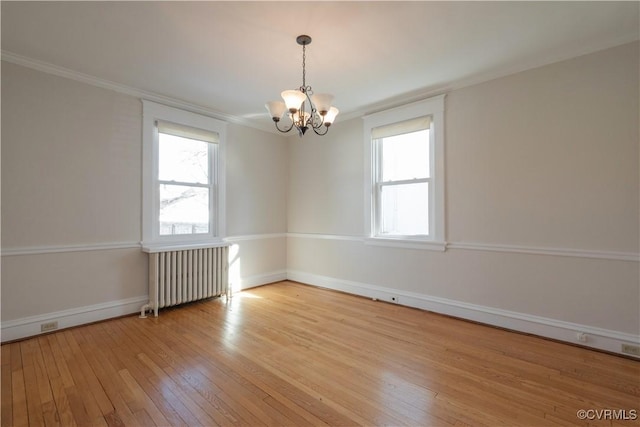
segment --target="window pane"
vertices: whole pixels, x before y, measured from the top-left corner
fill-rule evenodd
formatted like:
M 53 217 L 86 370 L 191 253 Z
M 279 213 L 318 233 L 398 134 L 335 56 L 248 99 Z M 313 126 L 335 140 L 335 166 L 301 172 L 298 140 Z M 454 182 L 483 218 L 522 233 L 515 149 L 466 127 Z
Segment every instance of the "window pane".
M 383 138 L 382 142 L 382 181 L 393 181 L 429 177 L 429 129 L 406 134 Z
M 159 179 L 165 181 L 173 181 L 193 183 L 207 184 L 209 175 L 208 146 L 207 142 L 160 133 L 159 136 Z
M 429 235 L 429 199 L 428 195 L 429 187 L 429 183 L 418 183 L 414 184 L 382 186 L 381 197 L 381 217 L 380 234 L 411 236 L 412 235 Z
M 160 212 L 159 216 L 160 230 L 160 235 L 209 233 L 209 189 L 207 188 L 160 184 Z

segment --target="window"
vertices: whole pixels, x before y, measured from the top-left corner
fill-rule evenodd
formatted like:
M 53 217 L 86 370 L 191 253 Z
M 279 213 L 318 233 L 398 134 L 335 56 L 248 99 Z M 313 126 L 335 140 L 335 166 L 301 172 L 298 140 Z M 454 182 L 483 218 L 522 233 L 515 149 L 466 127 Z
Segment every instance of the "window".
M 445 97 L 441 96 L 394 109 L 370 115 L 365 117 L 365 162 L 367 169 L 365 202 L 368 242 L 387 245 L 444 249 L 443 133 L 442 124 Z
M 143 172 L 143 242 L 145 246 L 161 244 L 194 244 L 219 240 L 224 237 L 224 164 L 223 160 L 225 128 L 224 122 L 215 119 L 143 100 L 143 141 L 144 149 Z
M 217 156 L 218 134 L 185 127 L 166 122 L 157 122 L 158 134 L 158 155 L 159 217 L 158 231 L 161 236 L 173 235 L 208 234 L 215 221 L 211 221 L 211 215 L 215 216 L 215 183 L 213 171 Z

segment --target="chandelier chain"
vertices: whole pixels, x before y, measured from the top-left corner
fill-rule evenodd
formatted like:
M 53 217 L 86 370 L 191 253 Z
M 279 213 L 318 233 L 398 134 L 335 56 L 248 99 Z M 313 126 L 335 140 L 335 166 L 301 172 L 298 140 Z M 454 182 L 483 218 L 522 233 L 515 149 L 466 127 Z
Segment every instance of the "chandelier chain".
M 302 87 L 305 88 L 306 88 L 306 45 L 303 45 L 303 59 L 302 63 L 303 73 L 302 78 L 303 82 Z

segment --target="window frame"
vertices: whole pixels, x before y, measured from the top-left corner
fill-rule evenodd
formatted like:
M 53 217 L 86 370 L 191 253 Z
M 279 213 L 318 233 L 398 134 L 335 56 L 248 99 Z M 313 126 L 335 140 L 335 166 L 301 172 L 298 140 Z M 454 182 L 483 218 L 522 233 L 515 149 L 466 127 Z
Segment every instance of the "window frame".
M 226 235 L 226 224 L 225 159 L 226 123 L 220 120 L 142 99 L 143 107 L 143 174 L 142 227 L 142 244 L 143 248 L 159 247 L 173 245 L 179 245 L 184 248 L 200 246 L 205 243 L 222 243 Z M 159 225 L 160 185 L 166 181 L 159 179 L 159 140 L 158 121 L 163 121 L 216 133 L 220 139 L 215 148 L 213 143 L 209 143 L 208 153 L 210 174 L 208 187 L 210 192 L 209 227 L 209 233 L 165 235 L 160 234 Z
M 421 249 L 428 249 L 444 251 L 446 247 L 445 234 L 445 221 L 444 204 L 445 200 L 444 177 L 444 104 L 445 94 L 435 97 L 364 116 L 364 149 L 365 179 L 364 204 L 365 242 L 369 244 L 387 246 Z M 383 186 L 380 182 L 380 176 L 382 172 L 381 157 L 381 139 L 372 139 L 372 130 L 381 126 L 385 126 L 425 116 L 431 116 L 431 123 L 429 135 L 430 165 L 430 176 L 426 180 L 429 184 L 429 235 L 390 235 L 381 233 L 381 214 L 380 197 Z M 425 179 L 406 180 L 407 183 L 426 181 Z

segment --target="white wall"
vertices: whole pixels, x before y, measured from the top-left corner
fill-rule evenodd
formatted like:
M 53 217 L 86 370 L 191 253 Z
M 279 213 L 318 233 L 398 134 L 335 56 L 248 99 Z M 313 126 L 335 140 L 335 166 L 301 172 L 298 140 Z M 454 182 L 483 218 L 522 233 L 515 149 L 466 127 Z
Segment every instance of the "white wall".
M 264 132 L 231 123 L 228 128 L 227 167 L 227 235 L 234 244 L 230 278 L 232 287 L 236 290 L 276 281 L 286 278 L 286 217 L 288 168 L 287 163 L 287 145 L 281 136 Z
M 244 288 L 286 278 L 410 305 L 575 342 L 575 331 L 587 331 L 592 346 L 619 352 L 619 342 L 637 342 L 640 329 L 639 251 L 638 44 L 634 43 L 453 91 L 446 98 L 446 209 L 448 250 L 439 252 L 371 246 L 364 244 L 363 141 L 361 118 L 337 122 L 326 136 L 284 137 L 229 123 L 227 158 L 227 234 L 234 243 L 232 273 L 234 288 Z M 141 218 L 141 104 L 138 98 L 2 62 L 2 340 L 17 338 L 6 332 L 37 333 L 41 321 L 59 320 L 61 327 L 135 311 L 146 300 L 147 258 L 139 249 Z
M 60 327 L 136 311 L 147 299 L 147 255 L 140 251 L 142 161 L 141 124 L 142 104 L 138 98 L 9 63 L 2 62 L 2 317 L 3 341 L 38 331 L 43 320 L 59 320 Z M 235 244 L 235 250 L 241 261 L 236 277 L 237 287 L 261 284 L 286 277 L 286 209 L 287 147 L 285 141 L 278 136 L 229 123 L 227 153 L 227 234 Z
M 638 160 L 638 44 L 629 44 L 601 52 L 510 76 L 453 92 L 447 98 L 447 186 L 450 240 L 627 252 L 638 252 L 639 221 Z
M 125 301 L 146 294 L 146 257 L 138 250 L 131 248 L 140 241 L 141 189 L 141 103 L 138 99 L 2 62 L 2 322 L 19 319 L 114 301 Z M 12 251 L 21 251 L 24 255 L 4 256 Z M 77 252 L 54 252 L 60 250 L 77 250 Z M 100 250 L 111 245 L 118 249 Z
M 227 133 L 229 141 L 226 160 L 227 170 L 227 235 L 231 236 L 276 233 L 275 232 L 285 233 L 286 229 L 287 179 L 287 145 L 279 135 L 267 133 L 235 124 L 229 124 Z
M 619 352 L 619 341 L 640 342 L 639 212 L 638 43 L 633 43 L 449 92 L 446 99 L 446 210 L 448 251 L 438 252 L 370 246 L 363 242 L 363 142 L 361 119 L 338 122 L 322 140 L 290 141 L 289 219 L 288 264 L 289 278 L 382 299 L 396 298 L 403 303 L 572 341 L 579 330 L 589 332 L 589 345 Z
M 2 244 L 4 248 L 140 241 L 141 161 L 141 102 L 135 98 L 3 62 L 2 67 Z
M 301 139 L 297 136 L 289 137 L 289 168 L 288 231 L 294 233 L 302 232 L 351 236 L 362 236 L 364 214 L 363 181 L 364 174 L 363 167 L 362 119 L 355 119 L 337 123 L 331 127 L 327 135 L 320 137 L 310 132 Z

